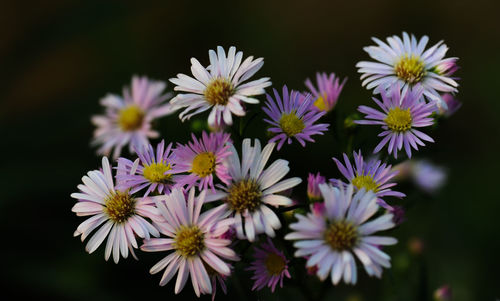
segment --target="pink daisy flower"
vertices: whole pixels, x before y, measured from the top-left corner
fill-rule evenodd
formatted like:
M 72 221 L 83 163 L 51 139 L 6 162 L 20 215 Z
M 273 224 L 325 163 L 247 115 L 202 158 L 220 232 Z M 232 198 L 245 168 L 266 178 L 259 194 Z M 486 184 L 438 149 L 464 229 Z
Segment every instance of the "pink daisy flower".
M 73 236 L 81 235 L 82 242 L 91 233 L 100 226 L 104 224 L 91 238 L 86 245 L 86 251 L 90 253 L 94 252 L 108 236 L 105 251 L 105 259 L 108 260 L 112 252 L 114 261 L 118 263 L 120 256 L 127 258 L 129 250 L 135 258 L 133 249 L 138 247 L 135 236 L 142 238 L 149 239 L 150 235 L 159 236 L 159 231 L 145 218 L 158 219 L 160 214 L 148 198 L 135 198 L 126 190 L 122 191 L 117 189 L 114 184 L 110 166 L 107 157 L 102 158 L 102 171 L 98 170 L 91 171 L 82 178 L 84 185 L 78 185 L 79 193 L 72 193 L 71 197 L 79 200 L 71 209 L 79 216 L 92 216 L 80 224 Z
M 157 238 L 146 240 L 140 249 L 147 252 L 158 252 L 169 251 L 169 254 L 150 269 L 152 275 L 164 270 L 160 283 L 161 287 L 166 284 L 178 273 L 175 285 L 175 294 L 179 293 L 185 285 L 189 275 L 195 292 L 198 297 L 202 294 L 211 294 L 213 289 L 211 280 L 207 271 L 207 266 L 222 275 L 228 276 L 231 272 L 229 264 L 224 260 L 240 260 L 235 252 L 228 247 L 231 241 L 219 238 L 234 223 L 234 219 L 227 218 L 227 211 L 224 206 L 212 209 L 201 214 L 201 208 L 205 200 L 205 189 L 196 198 L 194 188 L 190 190 L 187 199 L 183 191 L 175 187 L 169 195 L 155 196 L 156 205 L 161 214 L 162 220 L 158 220 L 158 229 L 168 238 Z
M 290 145 L 294 137 L 304 148 L 306 141 L 313 142 L 312 135 L 321 135 L 328 130 L 329 125 L 324 123 L 318 124 L 314 123 L 327 112 L 317 110 L 313 108 L 311 96 L 309 94 L 302 100 L 303 96 L 299 92 L 291 90 L 290 93 L 285 85 L 282 90 L 283 100 L 279 95 L 277 90 L 273 88 L 275 99 L 270 95 L 266 93 L 267 101 L 263 110 L 269 116 L 263 120 L 271 125 L 268 131 L 276 135 L 268 141 L 271 143 L 278 141 L 278 146 L 278 151 L 286 141 Z
M 249 268 L 245 270 L 254 271 L 254 274 L 251 279 L 255 281 L 252 290 L 260 290 L 266 286 L 270 288 L 273 293 L 278 283 L 282 289 L 283 285 L 283 281 L 284 277 L 291 278 L 291 276 L 288 270 L 288 266 L 289 260 L 287 260 L 283 252 L 277 249 L 269 238 L 267 238 L 267 243 L 261 244 L 260 248 L 254 247 L 254 260 Z
M 408 157 L 411 157 L 411 149 L 419 150 L 417 145 L 426 146 L 422 141 L 435 142 L 432 138 L 426 134 L 416 129 L 417 128 L 431 126 L 434 122 L 431 115 L 435 110 L 435 104 L 421 101 L 423 90 L 421 86 L 417 85 L 413 89 L 409 89 L 405 95 L 402 95 L 398 85 L 393 85 L 389 94 L 383 93 L 381 94 L 383 102 L 373 98 L 376 104 L 381 108 L 383 112 L 378 111 L 370 107 L 364 106 L 359 106 L 358 110 L 362 113 L 366 114 L 366 120 L 360 120 L 354 121 L 358 124 L 380 125 L 384 131 L 378 135 L 384 139 L 375 147 L 374 153 L 378 152 L 388 143 L 388 154 L 393 153 L 395 158 L 397 158 L 397 152 L 404 147 Z
M 321 111 L 331 112 L 335 106 L 337 102 L 339 96 L 348 78 L 344 78 L 341 83 L 334 73 L 327 74 L 326 72 L 321 73 L 317 72 L 316 75 L 316 87 L 309 78 L 306 79 L 305 84 L 313 96 L 313 103 L 314 107 Z
M 236 47 L 230 47 L 227 56 L 222 46 L 217 46 L 217 53 L 213 50 L 209 50 L 210 65 L 204 68 L 197 59 L 191 57 L 191 70 L 194 78 L 183 74 L 178 74 L 177 78 L 173 78 L 169 80 L 177 86 L 173 90 L 187 92 L 178 94 L 170 102 L 176 109 L 185 108 L 179 116 L 183 121 L 195 115 L 211 109 L 207 123 L 211 126 L 223 124 L 232 125 L 233 121 L 232 114 L 243 117 L 246 113 L 244 103 L 256 104 L 260 101 L 253 96 L 263 94 L 265 88 L 271 85 L 268 77 L 244 83 L 260 70 L 264 63 L 262 58 L 253 59 L 252 55 L 242 62 L 243 55 L 241 51 L 236 52 Z
M 117 179 L 119 188 L 124 190 L 131 189 L 131 193 L 135 193 L 147 187 L 147 189 L 143 196 L 147 197 L 151 192 L 165 193 L 169 193 L 175 182 L 173 177 L 175 165 L 171 151 L 172 143 L 169 144 L 166 149 L 164 139 L 157 146 L 156 153 L 151 144 L 135 150 L 139 158 L 134 161 L 124 158 L 119 158 L 118 161 Z
M 174 155 L 176 159 L 176 164 L 175 173 L 189 173 L 178 175 L 176 181 L 179 186 L 183 186 L 187 185 L 187 189 L 197 184 L 200 191 L 209 187 L 214 191 L 214 176 L 226 184 L 230 183 L 231 177 L 226 166 L 223 164 L 225 159 L 231 154 L 230 149 L 230 134 L 220 132 L 207 134 L 203 131 L 201 139 L 197 139 L 192 133 L 192 141 L 186 145 L 178 144 L 174 151 Z
M 381 246 L 397 244 L 397 240 L 391 237 L 379 236 L 373 234 L 379 231 L 395 227 L 392 214 L 385 214 L 370 220 L 373 215 L 378 211 L 379 207 L 376 202 L 377 197 L 373 192 L 362 189 L 355 193 L 353 185 L 334 187 L 329 184 L 321 184 L 320 188 L 324 201 L 325 207 L 323 211 L 312 213 L 306 215 L 296 214 L 297 222 L 289 225 L 293 231 L 284 237 L 288 240 L 298 240 L 293 244 L 297 249 L 294 255 L 298 257 L 309 256 L 306 264 L 307 268 L 318 266 L 316 275 L 323 281 L 330 276 L 333 284 L 338 284 L 342 278 L 346 284 L 355 284 L 357 280 L 357 269 L 354 254 L 361 261 L 368 275 L 380 278 L 382 274 L 382 267 L 390 268 L 390 257 L 381 250 Z
M 354 160 L 354 164 L 353 166 L 345 153 L 343 155 L 345 166 L 337 158 L 332 158 L 335 162 L 339 170 L 348 181 L 348 183 L 353 185 L 357 190 L 365 188 L 365 190 L 374 192 L 378 198 L 378 203 L 385 208 L 392 208 L 381 197 L 392 196 L 400 198 L 405 197 L 405 194 L 390 189 L 397 184 L 390 181 L 397 175 L 398 171 L 392 169 L 392 166 L 385 163 L 382 164 L 380 160 L 375 160 L 373 159 L 365 162 L 360 150 L 358 153 L 353 152 Z M 330 181 L 336 185 L 343 185 L 343 182 L 337 179 L 331 179 Z
M 106 115 L 92 116 L 92 123 L 97 126 L 92 143 L 94 145 L 100 145 L 96 153 L 108 156 L 113 150 L 113 158 L 118 158 L 124 146 L 129 145 L 129 152 L 132 153 L 132 146 L 147 146 L 149 142 L 148 138 L 157 138 L 160 134 L 152 129 L 151 124 L 153 120 L 171 113 L 171 108 L 169 104 L 164 102 L 171 96 L 168 94 L 163 94 L 166 84 L 160 81 L 152 81 L 145 77 L 141 77 L 133 76 L 131 88 L 125 87 L 123 90 L 123 96 L 113 94 L 109 94 L 100 101 L 101 105 L 106 108 Z
M 321 196 L 319 188 L 319 184 L 327 183 L 326 182 L 326 178 L 324 177 L 318 172 L 315 176 L 313 173 L 309 173 L 308 178 L 307 194 L 310 201 L 316 202 L 317 201 L 321 200 Z

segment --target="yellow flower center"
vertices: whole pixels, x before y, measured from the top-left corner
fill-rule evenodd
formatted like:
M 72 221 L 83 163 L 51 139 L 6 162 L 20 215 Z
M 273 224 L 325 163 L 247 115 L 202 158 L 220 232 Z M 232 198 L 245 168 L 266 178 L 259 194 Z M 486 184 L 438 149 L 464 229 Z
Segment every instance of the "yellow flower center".
M 410 129 L 412 125 L 412 118 L 411 114 L 410 109 L 403 110 L 398 107 L 389 110 L 387 116 L 384 120 L 390 130 L 397 132 L 404 132 Z
M 116 193 L 109 197 L 105 200 L 105 206 L 104 211 L 108 216 L 111 220 L 117 223 L 122 223 L 128 220 L 128 218 L 132 216 L 135 212 L 135 203 L 136 203 L 135 199 L 131 197 L 128 193 L 125 193 L 118 191 Z
M 242 213 L 247 209 L 251 212 L 255 210 L 260 206 L 261 202 L 262 193 L 258 184 L 253 180 L 246 180 L 246 179 L 233 184 L 228 191 L 227 203 L 228 202 L 231 208 L 237 212 Z
M 219 104 L 220 105 L 226 105 L 228 102 L 230 97 L 235 93 L 235 89 L 230 81 L 224 78 L 216 78 L 210 82 L 207 86 L 204 91 L 204 97 L 210 104 L 215 105 Z
M 422 79 L 426 74 L 425 65 L 423 61 L 417 56 L 411 55 L 412 56 L 404 55 L 400 59 L 396 64 L 394 68 L 396 74 L 399 78 L 408 83 L 414 84 L 422 80 Z
M 181 255 L 185 257 L 189 257 L 194 256 L 198 254 L 205 248 L 204 241 L 204 235 L 200 229 L 196 225 L 190 226 L 186 226 L 182 225 L 177 231 L 176 235 L 174 239 L 174 247 Z
M 331 223 L 327 228 L 324 233 L 324 239 L 330 246 L 333 250 L 337 251 L 341 251 L 353 248 L 357 242 L 358 238 L 358 234 L 357 229 L 352 223 L 345 221 Z
M 216 159 L 215 155 L 211 152 L 204 152 L 195 156 L 195 158 L 193 159 L 191 172 L 195 173 L 199 176 L 201 177 L 205 177 L 213 173 L 214 173 L 216 165 Z
M 320 110 L 323 111 L 329 111 L 328 105 L 326 99 L 327 101 L 327 95 L 326 93 L 322 93 L 324 94 L 320 96 L 315 100 L 314 105 L 315 106 Z
M 277 254 L 273 253 L 269 253 L 264 262 L 268 273 L 270 275 L 276 275 L 276 276 L 280 275 L 283 271 L 285 267 L 286 263 L 284 259 L 280 256 Z
M 372 176 L 368 175 L 358 175 L 352 179 L 352 184 L 358 189 L 360 189 L 365 188 L 368 192 L 369 190 L 375 192 L 376 192 L 379 185 L 376 183 Z
M 138 106 L 134 105 L 129 105 L 119 111 L 118 122 L 120 128 L 124 131 L 133 131 L 139 129 L 142 125 L 144 118 L 145 114 Z
M 153 163 L 144 167 L 143 172 L 144 177 L 148 180 L 153 183 L 165 183 L 171 180 L 172 176 L 171 174 L 164 174 L 169 170 L 171 170 L 171 166 L 172 165 L 161 162 L 162 163 Z
M 291 113 L 282 115 L 279 122 L 280 127 L 283 131 L 288 137 L 291 137 L 302 132 L 302 131 L 305 127 L 305 125 L 301 118 L 297 117 L 297 116 L 294 111 Z

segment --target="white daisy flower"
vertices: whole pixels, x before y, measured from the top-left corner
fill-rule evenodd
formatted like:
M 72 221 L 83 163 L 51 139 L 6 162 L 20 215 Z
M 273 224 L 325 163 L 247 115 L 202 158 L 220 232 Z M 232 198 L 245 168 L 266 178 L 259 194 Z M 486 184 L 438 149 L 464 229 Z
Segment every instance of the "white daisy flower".
M 261 150 L 260 140 L 255 139 L 253 148 L 251 144 L 251 139 L 243 139 L 242 148 L 242 158 L 241 163 L 235 147 L 231 145 L 231 154 L 227 160 L 228 169 L 232 179 L 230 184 L 224 187 L 224 191 L 218 191 L 215 195 L 207 196 L 211 200 L 223 199 L 227 208 L 235 215 L 235 228 L 239 239 L 255 240 L 256 235 L 264 233 L 273 238 L 275 234 L 274 230 L 281 228 L 280 220 L 270 207 L 287 206 L 292 204 L 292 200 L 285 196 L 278 194 L 301 183 L 301 179 L 297 177 L 284 180 L 281 179 L 289 172 L 288 161 L 280 159 L 273 162 L 268 168 L 264 169 L 276 143 L 269 143 Z
M 208 119 L 208 124 L 213 127 L 222 124 L 232 125 L 232 114 L 239 116 L 244 116 L 246 112 L 241 102 L 256 104 L 260 101 L 250 96 L 265 94 L 264 88 L 272 85 L 267 77 L 242 84 L 255 74 L 264 64 L 263 58 L 254 59 L 250 56 L 242 62 L 243 55 L 241 51 L 236 52 L 236 47 L 230 47 L 227 57 L 223 47 L 217 46 L 217 53 L 213 50 L 209 50 L 210 67 L 204 68 L 197 59 L 191 57 L 191 70 L 194 78 L 183 74 L 178 74 L 176 79 L 171 77 L 170 81 L 176 85 L 175 90 L 189 93 L 176 95 L 170 102 L 175 109 L 186 108 L 179 116 L 183 121 L 199 113 L 212 109 Z
M 357 280 L 357 271 L 354 253 L 361 262 L 369 275 L 380 278 L 382 274 L 382 267 L 390 268 L 390 257 L 381 250 L 380 246 L 397 244 L 397 240 L 391 237 L 372 235 L 376 232 L 395 227 L 392 214 L 385 214 L 375 219 L 368 221 L 378 210 L 377 197 L 373 192 L 362 189 L 353 195 L 354 185 L 350 184 L 344 191 L 344 185 L 339 186 L 340 190 L 328 184 L 319 184 L 320 190 L 324 200 L 324 209 L 306 215 L 296 214 L 297 222 L 290 225 L 291 229 L 295 231 L 286 235 L 285 239 L 298 241 L 293 244 L 298 249 L 295 253 L 295 257 L 308 257 L 306 268 L 318 267 L 316 274 L 322 281 L 331 276 L 332 283 L 336 286 L 342 278 L 346 284 L 355 284 Z
M 99 154 L 109 156 L 113 149 L 113 158 L 116 159 L 120 154 L 123 147 L 128 144 L 130 153 L 132 153 L 134 145 L 139 149 L 148 146 L 149 142 L 148 138 L 156 138 L 160 135 L 157 131 L 153 130 L 151 124 L 153 120 L 171 113 L 172 112 L 170 104 L 166 100 L 170 98 L 170 94 L 164 94 L 166 83 L 159 81 L 152 81 L 145 77 L 140 77 L 134 76 L 132 79 L 132 86 L 123 88 L 123 97 L 115 94 L 110 94 L 103 98 L 100 102 L 106 109 L 105 115 L 92 116 L 92 123 L 97 126 L 92 143 L 92 145 L 99 145 L 97 152 Z
M 72 193 L 71 197 L 79 200 L 71 209 L 79 216 L 92 216 L 78 226 L 73 236 L 81 235 L 82 242 L 92 232 L 100 226 L 104 224 L 90 239 L 86 246 L 86 251 L 90 253 L 94 252 L 108 236 L 105 251 L 105 259 L 108 260 L 112 252 L 114 261 L 118 263 L 120 256 L 127 259 L 129 250 L 135 258 L 133 249 L 138 247 L 135 236 L 142 238 L 149 239 L 150 235 L 159 236 L 159 231 L 144 217 L 156 220 L 161 215 L 149 198 L 134 198 L 128 190 L 120 191 L 116 189 L 112 176 L 111 167 L 106 156 L 102 158 L 102 171 L 98 170 L 91 171 L 82 178 L 83 184 L 78 185 L 79 193 Z
M 427 50 L 425 48 L 428 42 L 429 38 L 424 35 L 418 42 L 414 35 L 409 36 L 406 32 L 403 32 L 403 39 L 397 36 L 387 37 L 387 44 L 376 38 L 371 38 L 379 46 L 371 46 L 363 48 L 370 56 L 378 62 L 374 62 L 362 61 L 356 64 L 358 71 L 361 75 L 362 85 L 369 89 L 374 88 L 375 94 L 388 90 L 391 85 L 398 81 L 404 95 L 408 88 L 418 83 L 422 85 L 424 89 L 424 94 L 428 99 L 438 101 L 438 104 L 446 108 L 446 104 L 442 99 L 440 92 L 451 93 L 457 92 L 458 83 L 451 76 L 457 69 L 456 61 L 459 59 L 455 57 L 449 58 L 444 58 L 448 49 L 442 40 Z

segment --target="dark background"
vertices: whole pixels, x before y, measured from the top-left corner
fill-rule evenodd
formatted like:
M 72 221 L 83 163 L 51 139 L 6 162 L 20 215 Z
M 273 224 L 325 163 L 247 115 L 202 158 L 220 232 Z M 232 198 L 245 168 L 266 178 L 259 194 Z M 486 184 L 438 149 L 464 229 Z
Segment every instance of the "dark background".
M 408 221 L 391 233 L 401 241 L 386 251 L 393 257 L 393 269 L 384 271 L 383 281 L 370 278 L 361 270 L 359 286 L 323 284 L 322 299 L 354 301 L 430 300 L 433 290 L 446 283 L 452 287 L 456 300 L 493 300 L 500 296 L 500 255 L 498 173 L 499 128 L 500 45 L 499 7 L 492 1 L 255 1 L 222 1 L 129 2 L 117 1 L 4 1 L 0 4 L 0 122 L 2 153 L 1 174 L 0 225 L 3 230 L 2 255 L 3 297 L 13 293 L 11 299 L 48 297 L 52 300 L 131 300 L 139 298 L 173 298 L 173 283 L 159 288 L 159 275 L 149 276 L 148 269 L 163 255 L 139 253 L 140 261 L 124 260 L 118 265 L 103 260 L 103 246 L 91 256 L 85 253 L 83 244 L 71 235 L 83 218 L 76 217 L 70 210 L 75 201 L 70 196 L 85 173 L 99 165 L 100 160 L 89 146 L 93 129 L 89 116 L 102 112 L 97 101 L 108 92 L 119 93 L 135 73 L 166 81 L 180 72 L 189 74 L 189 58 L 196 57 L 204 64 L 208 64 L 207 50 L 222 44 L 226 48 L 233 45 L 246 54 L 265 58 L 265 65 L 256 76 L 271 76 L 275 88 L 285 84 L 303 90 L 303 80 L 322 70 L 349 77 L 336 112 L 337 117 L 352 113 L 358 104 L 370 104 L 370 92 L 361 87 L 354 63 L 368 58 L 361 48 L 372 44 L 370 36 L 383 37 L 407 31 L 420 36 L 428 34 L 432 44 L 444 38 L 450 49 L 447 56 L 459 56 L 460 98 L 464 105 L 459 112 L 431 133 L 437 142 L 417 154 L 449 168 L 448 184 L 435 197 L 419 192 L 412 185 L 404 183 L 398 187 L 409 195 L 406 200 L 393 202 L 409 207 Z M 330 177 L 340 175 L 330 158 L 344 149 L 342 138 L 328 134 L 304 149 L 295 146 L 287 147 L 278 155 L 291 160 L 292 174 L 304 178 L 308 171 L 321 171 Z M 303 282 L 298 276 L 272 296 L 267 290 L 254 295 L 249 292 L 249 273 L 242 272 L 229 283 L 230 297 L 245 300 L 303 300 L 320 297 L 321 284 L 311 277 Z M 186 142 L 190 131 L 188 123 L 181 127 L 176 115 L 161 120 L 159 126 L 164 138 L 170 141 Z M 424 251 L 418 256 L 408 251 L 408 241 L 415 237 L 424 241 Z M 360 139 L 355 145 L 368 153 L 376 141 Z M 372 127 L 359 129 L 359 137 L 373 137 L 378 130 Z M 180 297 L 187 301 L 194 298 L 189 281 Z M 255 128 L 249 136 L 265 138 L 263 128 Z M 305 187 L 303 183 L 298 191 L 304 196 Z M 219 290 L 218 299 L 225 299 Z

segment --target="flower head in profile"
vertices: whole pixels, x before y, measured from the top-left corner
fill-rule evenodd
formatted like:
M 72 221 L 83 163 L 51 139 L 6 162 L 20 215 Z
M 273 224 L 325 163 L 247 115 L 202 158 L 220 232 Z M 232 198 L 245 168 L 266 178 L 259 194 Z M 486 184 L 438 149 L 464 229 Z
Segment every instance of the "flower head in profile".
M 316 175 L 312 173 L 309 173 L 308 178 L 307 194 L 310 201 L 314 202 L 322 200 L 321 199 L 321 193 L 320 195 L 319 185 L 322 184 L 326 183 L 326 178 L 323 176 L 318 172 Z
M 462 104 L 458 99 L 451 94 L 450 93 L 446 93 L 441 96 L 443 100 L 446 104 L 446 106 L 440 107 L 438 112 L 441 115 L 448 117 L 452 116 L 454 114 L 461 108 Z
M 118 186 L 122 189 L 130 189 L 131 193 L 135 193 L 147 187 L 147 189 L 143 196 L 147 197 L 151 192 L 165 193 L 169 193 L 175 182 L 173 176 L 175 164 L 171 152 L 172 142 L 165 148 L 165 143 L 163 139 L 157 146 L 156 153 L 151 144 L 141 147 L 135 150 L 139 157 L 134 161 L 120 157 L 118 160 L 117 177 Z
M 230 175 L 223 161 L 231 154 L 230 149 L 230 135 L 222 132 L 210 133 L 203 132 L 201 139 L 197 139 L 192 133 L 192 141 L 186 145 L 178 144 L 174 152 L 176 160 L 176 172 L 181 173 L 189 173 L 187 174 L 178 175 L 177 180 L 177 185 L 182 186 L 187 185 L 188 189 L 197 184 L 200 191 L 209 187 L 213 190 L 215 177 L 227 184 L 230 182 Z
M 363 74 L 361 75 L 362 85 L 369 89 L 374 88 L 374 94 L 384 92 L 388 89 L 395 83 L 399 83 L 404 95 L 407 89 L 419 83 L 423 88 L 423 93 L 426 98 L 437 101 L 439 106 L 446 106 L 439 93 L 446 93 L 457 92 L 458 83 L 449 76 L 457 70 L 456 62 L 459 58 L 444 58 L 448 49 L 448 47 L 441 41 L 426 50 L 426 48 L 429 38 L 425 35 L 418 41 L 414 35 L 409 36 L 406 32 L 403 32 L 403 39 L 397 36 L 387 37 L 387 44 L 376 38 L 371 39 L 378 45 L 363 48 L 376 62 L 372 62 L 364 61 L 357 63 L 358 72 Z
M 316 87 L 309 78 L 306 79 L 305 84 L 309 90 L 313 97 L 313 104 L 316 109 L 323 111 L 330 112 L 335 106 L 337 102 L 339 96 L 348 78 L 344 78 L 341 83 L 339 79 L 334 73 L 327 74 L 326 72 L 321 73 L 317 72 L 316 75 Z
M 395 158 L 397 158 L 397 152 L 404 147 L 408 157 L 411 157 L 411 149 L 419 150 L 417 145 L 425 146 L 422 140 L 430 142 L 435 142 L 432 138 L 426 134 L 416 129 L 433 125 L 434 121 L 431 115 L 435 109 L 434 103 L 426 103 L 420 100 L 422 96 L 423 91 L 422 87 L 418 85 L 408 91 L 404 96 L 398 85 L 393 85 L 389 94 L 383 93 L 381 94 L 383 102 L 373 98 L 375 102 L 383 111 L 378 111 L 370 107 L 364 106 L 359 106 L 358 110 L 362 113 L 366 114 L 365 120 L 360 120 L 354 121 L 358 124 L 381 125 L 383 132 L 378 135 L 383 139 L 375 148 L 374 153 L 378 152 L 387 144 L 389 154 L 393 153 Z
M 106 109 L 105 115 L 97 115 L 92 117 L 92 123 L 97 126 L 92 143 L 94 145 L 100 145 L 96 153 L 108 156 L 113 152 L 113 158 L 118 158 L 124 146 L 129 145 L 129 152 L 132 153 L 132 147 L 136 146 L 140 147 L 147 146 L 149 142 L 149 138 L 156 138 L 160 135 L 157 131 L 153 130 L 151 124 L 153 120 L 171 113 L 171 106 L 164 102 L 171 96 L 168 94 L 164 94 L 166 83 L 159 81 L 152 81 L 145 77 L 141 77 L 133 76 L 131 88 L 125 87 L 123 91 L 123 96 L 110 94 L 103 98 L 100 102 Z
M 213 50 L 209 50 L 210 67 L 204 68 L 197 59 L 191 57 L 191 70 L 194 78 L 183 74 L 178 74 L 177 78 L 173 78 L 169 80 L 177 86 L 173 90 L 185 92 L 174 97 L 171 102 L 175 109 L 186 108 L 179 116 L 182 120 L 188 119 L 192 116 L 211 109 L 207 123 L 211 126 L 224 123 L 228 125 L 233 125 L 232 114 L 243 117 L 246 113 L 242 103 L 256 104 L 260 102 L 252 96 L 264 94 L 264 89 L 272 84 L 267 77 L 243 83 L 249 79 L 262 67 L 264 63 L 262 58 L 253 59 L 252 55 L 242 62 L 243 55 L 241 51 L 236 52 L 236 47 L 230 47 L 227 56 L 222 46 L 217 46 L 217 53 Z
M 328 130 L 328 124 L 316 124 L 314 123 L 327 112 L 317 110 L 313 108 L 313 101 L 309 94 L 301 101 L 302 95 L 298 92 L 293 90 L 289 92 L 288 88 L 284 86 L 282 92 L 283 97 L 281 98 L 276 89 L 273 89 L 275 98 L 274 100 L 271 95 L 267 94 L 267 98 L 266 107 L 263 107 L 263 111 L 269 116 L 263 120 L 272 126 L 268 130 L 276 135 L 268 142 L 273 142 L 278 141 L 278 151 L 285 142 L 291 143 L 293 137 L 304 147 L 306 141 L 313 142 L 315 141 L 310 137 L 317 134 L 321 135 Z
M 98 170 L 91 171 L 82 178 L 83 184 L 77 185 L 80 192 L 71 194 L 72 198 L 79 199 L 72 209 L 78 216 L 92 216 L 80 224 L 74 234 L 76 236 L 81 235 L 82 241 L 98 228 L 86 245 L 86 251 L 90 253 L 94 252 L 108 236 L 105 251 L 105 259 L 108 260 L 112 253 L 115 264 L 119 262 L 120 256 L 127 259 L 129 250 L 135 258 L 133 249 L 138 247 L 135 236 L 142 238 L 149 239 L 150 235 L 159 236 L 159 232 L 146 218 L 155 219 L 159 218 L 159 213 L 150 200 L 146 198 L 134 198 L 128 190 L 121 191 L 116 188 L 113 180 L 111 167 L 106 156 L 102 158 L 102 171 Z
M 338 284 L 342 278 L 346 284 L 355 284 L 357 280 L 357 270 L 355 256 L 359 259 L 368 275 L 380 278 L 382 274 L 382 269 L 390 267 L 390 257 L 381 250 L 381 246 L 394 244 L 398 241 L 391 237 L 373 235 L 379 231 L 394 228 L 393 214 L 385 214 L 374 219 L 370 219 L 378 211 L 379 207 L 376 203 L 377 196 L 372 192 L 362 189 L 355 193 L 353 185 L 334 187 L 328 184 L 321 184 L 320 189 L 324 200 L 325 208 L 321 217 L 317 214 L 309 213 L 305 216 L 300 214 L 296 214 L 298 221 L 289 226 L 294 231 L 286 235 L 284 239 L 297 240 L 294 245 L 297 249 L 294 256 L 299 257 L 309 256 L 305 267 L 318 266 L 317 275 L 322 281 L 330 276 L 333 284 Z
M 266 286 L 270 288 L 273 293 L 278 283 L 283 288 L 283 281 L 284 277 L 291 278 L 291 276 L 288 270 L 288 266 L 289 260 L 285 257 L 284 253 L 276 248 L 268 236 L 267 242 L 260 245 L 260 248 L 254 246 L 254 260 L 246 270 L 255 272 L 251 279 L 255 281 L 252 290 L 260 290 Z
M 218 273 L 227 276 L 231 273 L 230 267 L 226 260 L 239 260 L 233 249 L 227 248 L 231 241 L 219 238 L 222 234 L 226 232 L 234 221 L 232 218 L 226 218 L 227 214 L 225 208 L 219 207 L 201 213 L 201 208 L 205 200 L 205 189 L 196 198 L 194 188 L 190 190 L 186 199 L 184 192 L 178 188 L 174 188 L 170 194 L 155 197 L 157 207 L 162 217 L 158 222 L 158 229 L 168 238 L 155 238 L 144 241 L 141 250 L 148 252 L 161 252 L 166 251 L 170 253 L 149 270 L 152 275 L 164 270 L 160 283 L 161 287 L 166 284 L 177 274 L 177 278 L 175 286 L 175 294 L 179 293 L 185 285 L 189 275 L 196 295 L 212 293 L 213 287 L 207 268 L 209 267 Z
M 262 150 L 259 139 L 255 139 L 254 146 L 251 146 L 251 139 L 243 139 L 241 160 L 235 148 L 231 145 L 231 155 L 227 158 L 231 182 L 210 198 L 214 200 L 222 199 L 224 208 L 234 214 L 236 234 L 239 239 L 247 239 L 253 242 L 257 234 L 264 233 L 273 238 L 276 230 L 282 226 L 277 214 L 269 207 L 288 206 L 292 204 L 292 200 L 288 197 L 278 194 L 292 188 L 301 183 L 301 179 L 296 177 L 282 180 L 289 171 L 288 161 L 280 159 L 275 161 L 268 167 L 264 169 L 274 148 L 275 143 L 269 143 Z
M 353 185 L 356 190 L 363 189 L 374 192 L 378 198 L 378 204 L 386 208 L 392 208 L 381 197 L 392 196 L 400 198 L 405 197 L 405 194 L 390 189 L 397 184 L 390 181 L 399 173 L 391 168 L 392 166 L 375 159 L 370 160 L 366 162 L 363 157 L 360 150 L 358 153 L 353 152 L 354 164 L 351 163 L 348 157 L 344 152 L 343 156 L 345 165 L 337 158 L 333 158 L 339 170 L 348 181 L 348 183 Z M 343 184 L 342 180 L 333 179 L 329 180 L 337 186 Z

